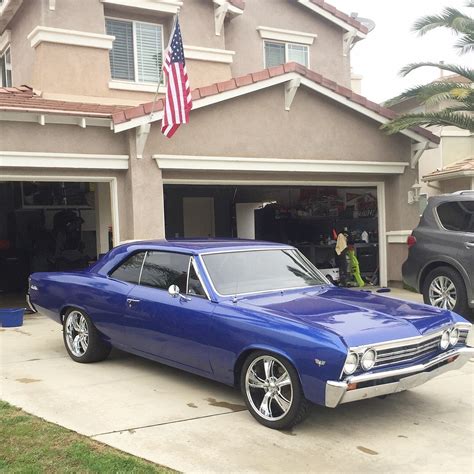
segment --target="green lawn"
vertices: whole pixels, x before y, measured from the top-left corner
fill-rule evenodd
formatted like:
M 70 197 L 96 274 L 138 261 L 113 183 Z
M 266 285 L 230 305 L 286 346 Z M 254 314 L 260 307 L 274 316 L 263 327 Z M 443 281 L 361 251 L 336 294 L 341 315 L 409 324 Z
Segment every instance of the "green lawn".
M 172 473 L 173 471 L 126 454 L 59 426 L 45 421 L 29 414 L 4 402 L 0 401 L 0 472 L 17 473 L 99 473 Z

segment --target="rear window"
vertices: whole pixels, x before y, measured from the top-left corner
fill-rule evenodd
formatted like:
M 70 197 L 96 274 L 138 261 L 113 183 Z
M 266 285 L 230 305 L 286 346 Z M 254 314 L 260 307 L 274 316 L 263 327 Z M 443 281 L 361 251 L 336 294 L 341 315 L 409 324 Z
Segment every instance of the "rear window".
M 442 204 L 437 207 L 437 213 L 443 227 L 447 230 L 461 232 L 474 232 L 474 201 L 458 201 L 454 202 L 447 202 Z

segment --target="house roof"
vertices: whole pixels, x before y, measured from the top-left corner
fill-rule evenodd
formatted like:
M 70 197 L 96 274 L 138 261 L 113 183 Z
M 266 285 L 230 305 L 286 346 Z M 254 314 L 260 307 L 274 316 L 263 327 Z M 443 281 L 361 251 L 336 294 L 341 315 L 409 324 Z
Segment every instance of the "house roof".
M 321 86 L 321 91 L 326 91 L 330 95 L 334 94 L 347 104 L 355 105 L 360 109 L 372 112 L 383 123 L 398 116 L 395 112 L 378 104 L 327 78 L 297 63 L 289 63 L 274 67 L 221 82 L 198 88 L 192 91 L 194 107 L 201 106 L 200 101 L 216 96 L 222 96 L 222 101 L 232 97 L 228 93 L 242 89 L 242 94 L 253 91 L 250 86 L 259 84 L 261 88 L 274 86 L 272 79 L 296 74 L 314 84 Z M 135 127 L 141 125 L 140 119 L 154 113 L 162 113 L 164 106 L 164 98 L 159 98 L 154 106 L 152 102 L 119 111 L 113 114 L 113 121 L 117 131 Z M 414 133 L 435 144 L 440 144 L 440 138 L 425 128 L 416 126 L 410 129 Z M 157 120 L 162 119 L 158 116 Z
M 356 19 L 345 13 L 337 9 L 337 8 L 323 0 L 308 0 L 314 5 L 321 8 L 332 15 L 336 19 L 340 20 L 361 32 L 361 33 L 366 34 L 369 32 L 368 28 Z
M 453 179 L 463 177 L 474 177 L 474 156 L 463 160 L 458 161 L 447 166 L 436 170 L 422 177 L 424 181 L 437 181 L 442 180 Z
M 29 86 L 21 86 L 19 87 L 0 88 L 0 111 L 37 112 L 70 115 L 78 115 L 82 117 L 90 117 L 109 118 L 116 112 L 125 108 L 124 106 L 108 105 L 89 103 L 71 102 L 56 100 L 45 99 L 38 95 Z

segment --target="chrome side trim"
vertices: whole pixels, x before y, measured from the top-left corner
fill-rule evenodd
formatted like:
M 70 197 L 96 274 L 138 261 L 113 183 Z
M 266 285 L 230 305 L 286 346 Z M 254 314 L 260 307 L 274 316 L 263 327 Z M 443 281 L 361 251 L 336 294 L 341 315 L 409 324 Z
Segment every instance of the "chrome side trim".
M 33 313 L 37 313 L 38 312 L 37 310 L 32 303 L 30 297 L 30 296 L 27 292 L 26 297 L 26 302 L 28 307 Z
M 325 404 L 327 407 L 334 408 L 340 404 L 400 392 L 420 385 L 443 373 L 460 368 L 472 357 L 474 357 L 474 348 L 469 348 L 465 347 L 449 351 L 433 359 L 425 364 L 420 364 L 409 368 L 387 371 L 376 374 L 367 374 L 351 377 L 344 382 L 336 381 L 328 381 L 326 384 L 326 394 Z M 382 379 L 388 377 L 404 377 L 397 381 L 353 390 L 348 390 L 349 383 L 359 383 L 372 380 Z M 433 366 L 454 356 L 458 356 L 456 360 L 428 372 L 427 370 Z

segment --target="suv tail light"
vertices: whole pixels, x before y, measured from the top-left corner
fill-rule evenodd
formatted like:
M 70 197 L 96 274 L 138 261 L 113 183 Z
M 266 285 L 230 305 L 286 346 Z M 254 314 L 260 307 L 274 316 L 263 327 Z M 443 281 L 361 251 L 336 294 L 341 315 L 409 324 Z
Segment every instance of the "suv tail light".
M 416 243 L 417 241 L 415 236 L 411 235 L 407 237 L 407 244 L 408 248 L 409 248 L 413 247 Z

